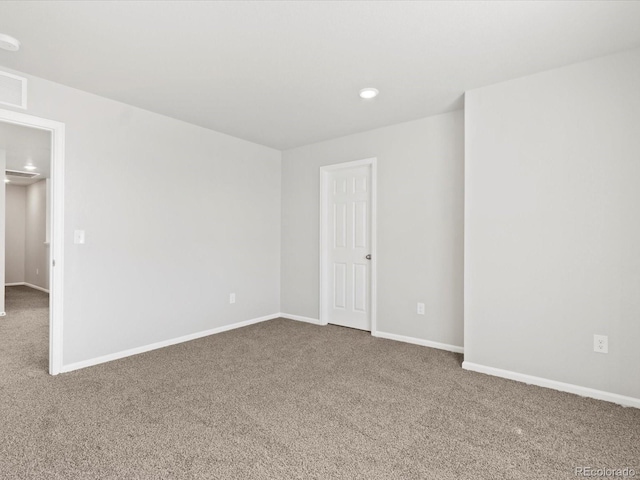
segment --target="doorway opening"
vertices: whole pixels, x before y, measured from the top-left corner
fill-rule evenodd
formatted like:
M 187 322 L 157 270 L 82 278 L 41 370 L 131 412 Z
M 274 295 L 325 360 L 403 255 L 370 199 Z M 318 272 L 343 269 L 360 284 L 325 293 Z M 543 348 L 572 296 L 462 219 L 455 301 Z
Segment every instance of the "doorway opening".
M 321 167 L 320 172 L 320 323 L 337 325 L 376 332 L 376 280 L 377 276 L 376 237 L 376 157 L 362 160 Z
M 64 144 L 64 124 L 12 111 L 0 110 L 0 168 L 3 172 L 4 180 L 0 192 L 0 241 L 3 260 L 0 267 L 3 286 L 0 295 L 0 319 L 6 335 L 0 340 L 9 342 L 4 354 L 14 355 L 38 368 L 42 365 L 53 375 L 60 373 L 62 366 L 62 288 Z

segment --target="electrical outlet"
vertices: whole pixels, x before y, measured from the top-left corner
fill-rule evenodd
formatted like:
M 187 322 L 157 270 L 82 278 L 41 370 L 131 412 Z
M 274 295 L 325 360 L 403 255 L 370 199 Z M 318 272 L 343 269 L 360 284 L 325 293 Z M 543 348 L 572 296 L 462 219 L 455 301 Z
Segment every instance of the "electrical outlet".
M 608 352 L 608 336 L 602 335 L 594 335 L 594 350 L 595 352 L 607 354 Z
M 229 303 L 232 304 L 236 303 L 236 297 L 235 293 L 231 293 L 229 296 Z
M 423 303 L 417 303 L 417 314 L 422 315 L 426 314 L 425 313 L 425 304 Z

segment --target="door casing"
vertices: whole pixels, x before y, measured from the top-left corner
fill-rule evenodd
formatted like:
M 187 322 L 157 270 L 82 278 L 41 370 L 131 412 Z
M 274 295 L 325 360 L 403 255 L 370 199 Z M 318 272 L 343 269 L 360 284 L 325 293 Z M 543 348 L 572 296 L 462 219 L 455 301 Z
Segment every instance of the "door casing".
M 51 133 L 51 184 L 50 229 L 49 288 L 50 292 L 49 307 L 49 373 L 54 376 L 61 372 L 63 359 L 63 301 L 64 235 L 64 171 L 65 149 L 65 124 L 60 122 L 8 110 L 0 109 L 0 122 L 48 131 Z
M 328 274 L 329 263 L 328 220 L 328 206 L 330 178 L 330 174 L 338 170 L 368 165 L 371 167 L 371 287 L 370 301 L 371 321 L 371 334 L 375 336 L 377 329 L 377 245 L 376 236 L 377 226 L 377 157 L 320 167 L 320 227 L 319 284 L 320 288 L 319 295 L 320 304 L 319 313 L 319 320 L 321 325 L 328 325 L 327 301 L 329 297 Z

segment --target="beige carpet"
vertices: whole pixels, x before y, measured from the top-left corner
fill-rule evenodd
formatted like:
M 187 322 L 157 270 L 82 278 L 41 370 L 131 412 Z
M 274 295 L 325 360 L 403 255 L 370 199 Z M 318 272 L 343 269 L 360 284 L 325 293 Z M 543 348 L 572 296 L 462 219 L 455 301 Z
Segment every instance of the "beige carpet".
M 47 375 L 47 295 L 22 287 L 7 288 L 8 317 L 0 319 L 0 478 L 67 479 L 309 479 L 571 479 L 574 466 L 614 467 L 633 466 L 640 473 L 640 410 L 628 408 L 461 370 L 461 355 L 371 337 L 366 333 L 334 326 L 322 327 L 279 319 L 55 377 Z

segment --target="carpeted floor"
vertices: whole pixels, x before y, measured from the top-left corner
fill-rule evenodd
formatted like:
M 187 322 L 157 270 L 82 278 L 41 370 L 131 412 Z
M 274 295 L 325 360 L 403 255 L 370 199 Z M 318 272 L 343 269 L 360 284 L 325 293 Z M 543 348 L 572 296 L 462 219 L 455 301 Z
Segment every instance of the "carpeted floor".
M 8 287 L 7 292 L 8 317 L 0 318 L 0 479 L 308 479 L 571 479 L 576 466 L 607 467 L 635 467 L 640 476 L 640 411 L 461 370 L 461 355 L 372 337 L 366 333 L 334 326 L 324 327 L 278 319 L 51 378 L 47 373 L 47 295 L 24 287 Z

